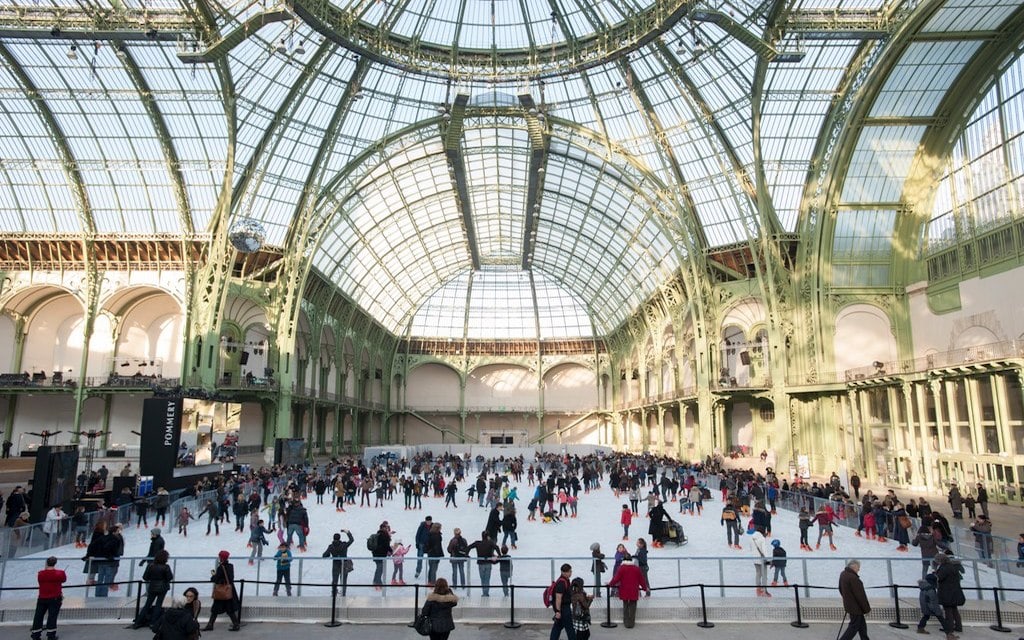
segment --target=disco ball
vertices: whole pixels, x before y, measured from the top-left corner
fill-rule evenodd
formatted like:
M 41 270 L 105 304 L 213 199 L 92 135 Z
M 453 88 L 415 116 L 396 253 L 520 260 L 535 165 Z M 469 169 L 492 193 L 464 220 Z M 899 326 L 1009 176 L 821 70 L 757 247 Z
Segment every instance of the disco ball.
M 233 223 L 229 229 L 229 239 L 233 247 L 238 251 L 242 253 L 252 253 L 258 251 L 262 246 L 265 239 L 266 232 L 263 226 L 256 220 L 249 218 L 240 218 Z

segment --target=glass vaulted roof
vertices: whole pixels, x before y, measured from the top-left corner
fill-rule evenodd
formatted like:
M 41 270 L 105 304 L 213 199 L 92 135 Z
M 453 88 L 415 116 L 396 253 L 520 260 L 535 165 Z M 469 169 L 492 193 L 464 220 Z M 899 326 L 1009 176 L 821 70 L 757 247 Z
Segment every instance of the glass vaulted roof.
M 225 0 L 200 11 L 184 0 L 0 0 L 0 233 L 207 236 L 241 216 L 264 225 L 269 247 L 300 257 L 397 336 L 536 338 L 609 335 L 671 279 L 711 250 L 797 229 L 821 151 L 829 146 L 834 108 L 863 63 L 917 6 L 895 0 L 703 0 L 467 0 L 450 4 L 425 0 Z M 914 80 L 934 76 L 949 84 L 983 46 L 971 31 L 996 31 L 1019 7 L 1019 0 L 949 1 L 927 4 L 926 37 L 912 44 L 883 87 L 850 161 L 842 202 L 860 208 L 896 202 L 927 117 L 942 103 L 944 90 Z

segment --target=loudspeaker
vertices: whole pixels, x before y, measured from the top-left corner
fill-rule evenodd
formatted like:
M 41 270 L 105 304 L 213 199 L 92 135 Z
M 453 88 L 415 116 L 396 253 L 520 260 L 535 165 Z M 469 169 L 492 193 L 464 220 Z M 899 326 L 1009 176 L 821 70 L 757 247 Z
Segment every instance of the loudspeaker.
M 246 351 L 242 351 L 240 357 L 240 364 L 245 366 L 248 362 L 249 357 L 250 353 Z
M 741 364 L 746 365 L 750 365 L 750 356 L 748 351 L 739 351 L 739 357 Z

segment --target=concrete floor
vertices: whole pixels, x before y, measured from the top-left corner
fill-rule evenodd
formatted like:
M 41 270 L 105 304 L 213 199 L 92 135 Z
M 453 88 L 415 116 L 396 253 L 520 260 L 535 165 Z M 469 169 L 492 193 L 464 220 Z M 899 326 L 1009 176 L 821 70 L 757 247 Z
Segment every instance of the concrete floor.
M 621 627 L 606 630 L 595 624 L 591 630 L 591 638 L 668 638 L 683 640 L 693 638 L 727 640 L 830 640 L 839 634 L 839 624 L 816 624 L 804 629 L 796 629 L 785 623 L 765 624 L 721 623 L 710 629 L 702 629 L 691 623 L 680 624 L 639 624 L 631 630 Z M 335 640 L 339 637 L 380 640 L 406 640 L 417 637 L 414 631 L 403 625 L 345 625 L 335 628 L 327 628 L 320 624 L 287 623 L 247 623 L 238 634 L 229 633 L 227 621 L 218 620 L 217 629 L 202 634 L 206 640 L 216 639 L 279 640 L 300 636 L 304 640 Z M 540 640 L 548 637 L 550 628 L 545 625 L 527 625 L 517 629 L 507 629 L 499 625 L 460 625 L 451 635 L 452 640 L 486 639 L 495 640 Z M 149 640 L 151 633 L 146 629 L 133 631 L 122 626 L 78 623 L 59 627 L 59 637 L 65 640 Z M 871 640 L 907 640 L 920 637 L 913 626 L 905 630 L 894 629 L 883 623 L 868 625 Z M 1013 633 L 1000 633 L 983 626 L 966 627 L 961 637 L 972 640 L 1013 640 L 1024 635 L 1024 628 L 1013 629 Z M 0 634 L 7 639 L 17 637 L 14 627 L 4 627 Z M 930 636 L 937 638 L 944 637 L 934 625 Z M 24 628 L 25 638 L 29 631 Z

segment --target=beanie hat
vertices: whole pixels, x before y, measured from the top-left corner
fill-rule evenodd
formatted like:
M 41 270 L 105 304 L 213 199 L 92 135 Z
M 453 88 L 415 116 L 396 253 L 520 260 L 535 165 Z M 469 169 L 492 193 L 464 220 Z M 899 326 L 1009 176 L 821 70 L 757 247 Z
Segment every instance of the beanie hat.
M 600 548 L 600 544 L 596 542 L 591 545 L 590 546 L 590 550 L 593 551 L 598 551 Z
M 341 537 L 340 533 L 334 533 L 333 536 L 333 540 L 338 541 L 340 541 Z
M 218 554 L 218 558 L 222 561 L 226 561 L 230 556 L 230 553 L 226 550 L 221 550 Z
M 158 536 L 162 533 L 160 528 L 154 528 L 152 529 L 151 530 L 151 536 Z
M 771 541 L 771 546 L 775 547 L 779 547 L 781 545 L 781 541 L 777 539 L 775 539 Z

